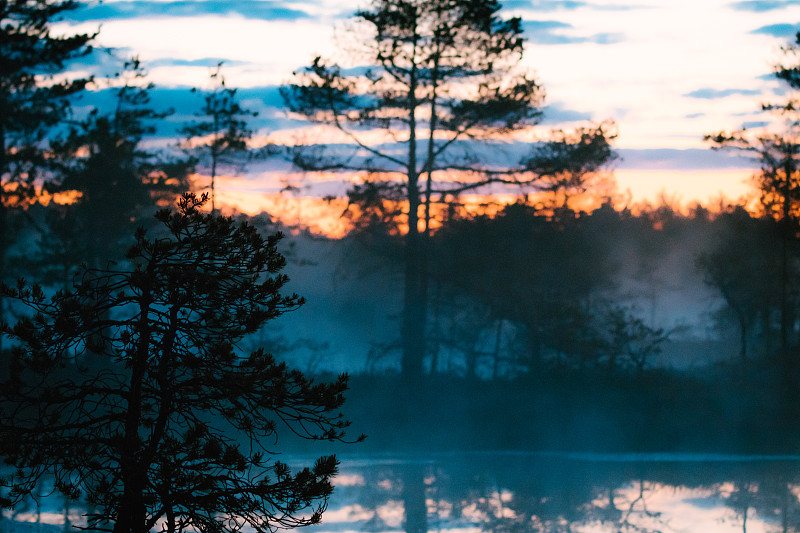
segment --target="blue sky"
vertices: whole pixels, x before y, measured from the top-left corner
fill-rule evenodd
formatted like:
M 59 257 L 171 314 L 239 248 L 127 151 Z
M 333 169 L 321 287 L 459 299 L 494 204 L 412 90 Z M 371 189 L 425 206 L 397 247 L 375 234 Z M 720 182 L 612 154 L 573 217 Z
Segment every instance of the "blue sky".
M 617 144 L 623 158 L 616 166 L 619 185 L 637 197 L 651 197 L 661 190 L 685 199 L 707 199 L 721 192 L 735 197 L 747 190 L 743 180 L 750 174 L 749 163 L 707 150 L 701 136 L 722 129 L 763 126 L 767 118 L 760 111 L 760 103 L 779 100 L 785 93 L 779 83 L 768 75 L 781 57 L 780 49 L 800 27 L 800 0 L 743 1 L 713 0 L 509 0 L 503 3 L 505 13 L 522 16 L 529 43 L 524 64 L 535 70 L 547 93 L 546 125 L 568 127 L 587 121 L 616 120 L 620 134 Z M 89 2 L 63 23 L 89 30 L 100 27 L 99 44 L 116 50 L 121 57 L 137 52 L 157 85 L 166 89 L 158 98 L 184 109 L 193 102 L 185 87 L 208 85 L 209 68 L 224 59 L 227 83 L 242 88 L 241 99 L 262 113 L 257 125 L 262 133 L 286 137 L 298 127 L 282 111 L 275 87 L 289 80 L 293 71 L 308 63 L 314 55 L 335 56 L 348 16 L 366 3 L 352 0 L 303 0 L 287 2 L 276 0 L 106 0 Z M 93 61 L 108 66 L 113 60 L 98 53 Z

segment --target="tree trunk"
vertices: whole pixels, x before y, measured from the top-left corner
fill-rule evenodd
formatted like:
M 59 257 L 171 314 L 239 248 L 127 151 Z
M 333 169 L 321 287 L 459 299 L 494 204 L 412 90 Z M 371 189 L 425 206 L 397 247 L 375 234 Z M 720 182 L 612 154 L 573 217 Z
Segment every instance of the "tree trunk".
M 145 288 L 139 300 L 140 314 L 139 332 L 140 336 L 136 350 L 132 355 L 131 374 L 125 416 L 124 436 L 120 452 L 120 471 L 123 488 L 122 500 L 113 533 L 147 533 L 146 520 L 146 505 L 144 499 L 144 492 L 146 487 L 147 465 L 142 465 L 140 460 L 141 440 L 139 433 L 142 409 L 142 391 L 150 346 L 149 310 L 151 303 L 151 296 L 149 288 Z M 149 266 L 146 275 L 153 275 Z
M 3 176 L 6 171 L 7 161 L 4 116 L 0 116 L 0 282 L 4 282 L 5 272 L 5 259 L 7 243 L 8 226 L 7 228 L 8 218 L 4 186 Z M 4 317 L 4 300 L 0 294 L 0 322 Z M 3 336 L 0 334 L 0 354 L 2 351 L 2 342 Z
M 412 382 L 419 379 L 422 375 L 425 351 L 426 298 L 425 289 L 425 262 L 424 257 L 425 249 L 418 226 L 420 202 L 419 173 L 417 167 L 416 140 L 416 110 L 418 103 L 416 97 L 418 83 L 415 64 L 411 69 L 409 89 L 409 148 L 407 172 L 408 230 L 405 243 L 405 271 L 404 304 L 402 332 L 402 342 L 403 350 L 401 371 L 404 378 Z M 415 33 L 414 46 L 419 37 Z
M 793 326 L 793 321 L 789 298 L 790 285 L 789 276 L 789 245 L 793 238 L 794 225 L 792 219 L 792 177 L 794 173 L 794 145 L 790 145 L 784 161 L 784 183 L 781 228 L 782 238 L 781 259 L 781 344 L 782 358 L 789 359 L 789 331 Z

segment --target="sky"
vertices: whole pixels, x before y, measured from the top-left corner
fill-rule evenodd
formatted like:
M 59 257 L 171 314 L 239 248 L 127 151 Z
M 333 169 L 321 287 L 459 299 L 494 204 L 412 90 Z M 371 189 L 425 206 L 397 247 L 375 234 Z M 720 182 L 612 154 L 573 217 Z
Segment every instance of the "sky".
M 618 186 L 632 201 L 666 196 L 686 203 L 696 200 L 712 203 L 720 194 L 733 199 L 754 192 L 748 181 L 756 164 L 728 154 L 710 151 L 702 135 L 728 129 L 763 127 L 769 118 L 760 109 L 761 103 L 780 101 L 786 90 L 771 75 L 774 65 L 781 61 L 781 46 L 789 43 L 800 26 L 800 0 L 504 0 L 502 13 L 522 17 L 528 42 L 523 63 L 534 71 L 547 93 L 544 125 L 566 128 L 613 118 L 620 133 L 615 145 L 621 158 L 613 165 Z M 62 23 L 72 30 L 100 31 L 96 44 L 113 49 L 121 57 L 137 53 L 160 90 L 159 98 L 180 110 L 200 103 L 188 94 L 187 86 L 208 86 L 209 69 L 224 59 L 224 75 L 229 86 L 239 87 L 242 103 L 261 113 L 256 126 L 260 134 L 286 139 L 298 134 L 297 125 L 288 119 L 276 89 L 316 56 L 333 57 L 344 34 L 346 22 L 355 10 L 368 4 L 354 0 L 108 0 L 87 3 Z M 287 166 L 261 164 L 221 182 L 228 202 L 244 204 L 279 190 L 294 170 Z M 115 60 L 100 52 L 78 67 L 91 71 L 109 67 Z

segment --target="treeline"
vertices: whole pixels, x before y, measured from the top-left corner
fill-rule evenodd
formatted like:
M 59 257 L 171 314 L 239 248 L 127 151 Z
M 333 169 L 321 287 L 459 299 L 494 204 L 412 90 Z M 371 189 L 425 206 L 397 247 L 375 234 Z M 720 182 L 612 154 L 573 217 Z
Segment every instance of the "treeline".
M 783 224 L 734 204 L 712 212 L 698 205 L 685 215 L 666 205 L 634 212 L 605 205 L 591 212 L 543 209 L 521 202 L 507 206 L 494 215 L 452 214 L 431 238 L 428 286 L 430 310 L 422 378 L 411 383 L 401 373 L 402 345 L 397 324 L 402 302 L 402 236 L 384 226 L 365 227 L 338 241 L 293 236 L 295 259 L 313 257 L 314 265 L 294 260 L 288 271 L 312 306 L 339 318 L 333 327 L 319 315 L 304 315 L 319 333 L 337 328 L 348 333 L 324 338 L 333 346 L 301 342 L 275 344 L 280 357 L 319 371 L 348 370 L 352 375 L 347 407 L 356 428 L 370 436 L 360 450 L 493 449 L 612 451 L 697 451 L 743 453 L 792 453 L 800 436 L 797 351 L 800 323 L 794 318 L 789 331 L 789 358 L 783 350 L 782 309 L 784 288 L 789 292 L 789 309 L 796 310 L 800 251 L 794 244 L 790 248 L 791 278 L 787 288 L 781 284 Z M 347 334 L 372 338 L 369 353 L 347 352 Z M 325 285 L 330 282 L 337 290 L 306 293 L 305 284 Z M 291 315 L 281 333 L 292 336 Z
M 434 278 L 457 301 L 462 294 L 474 302 L 487 318 L 481 322 L 502 334 L 505 327 L 518 356 L 510 361 L 484 356 L 483 367 L 491 366 L 493 375 L 503 366 L 514 375 L 514 369 L 530 372 L 546 366 L 614 372 L 642 372 L 648 367 L 663 366 L 658 357 L 668 342 L 694 337 L 711 337 L 700 324 L 664 317 L 663 311 L 676 316 L 693 314 L 681 308 L 702 305 L 703 294 L 692 294 L 703 280 L 710 293 L 721 297 L 722 302 L 705 318 L 722 339 L 735 330 L 739 346 L 736 363 L 746 366 L 750 357 L 771 357 L 780 343 L 779 315 L 782 293 L 778 275 L 782 258 L 780 227 L 773 220 L 752 215 L 739 206 L 713 217 L 701 207 L 688 216 L 680 216 L 667 206 L 637 216 L 605 206 L 587 215 L 566 211 L 550 218 L 525 205 L 511 205 L 496 216 L 455 221 L 436 236 Z M 481 352 L 467 349 L 468 373 L 477 376 Z M 647 302 L 676 289 L 684 291 L 679 301 Z M 478 321 L 454 318 L 444 328 L 466 323 L 475 335 L 479 330 Z M 797 308 L 793 268 L 789 308 Z M 791 322 L 791 345 L 797 345 L 798 323 Z M 723 354 L 709 354 L 711 359 L 731 359 Z M 662 309 L 658 318 L 653 311 L 656 305 Z
M 591 212 L 544 209 L 522 202 L 509 205 L 492 215 L 452 214 L 431 237 L 428 267 L 429 310 L 424 374 L 445 374 L 484 379 L 508 379 L 549 369 L 564 369 L 633 375 L 654 367 L 689 368 L 720 362 L 739 368 L 762 365 L 762 359 L 776 359 L 781 343 L 782 286 L 778 274 L 782 263 L 781 228 L 777 222 L 732 204 L 714 213 L 698 205 L 686 215 L 665 204 L 640 210 L 616 209 L 607 204 Z M 341 315 L 342 325 L 362 319 L 344 312 L 357 300 L 369 313 L 383 312 L 387 320 L 403 306 L 399 292 L 402 288 L 402 236 L 381 226 L 357 230 L 341 241 L 314 242 L 295 236 L 295 254 L 314 256 L 315 265 L 289 265 L 304 293 L 309 286 L 314 300 L 326 300 Z M 359 358 L 349 369 L 371 373 L 400 370 L 399 327 L 376 323 L 365 335 L 384 329 L 363 367 Z M 341 297 L 318 288 L 334 284 Z M 797 343 L 798 326 L 794 323 L 790 342 Z M 317 279 L 316 291 L 306 279 Z
M 122 63 L 120 72 L 95 85 L 114 94 L 110 108 L 93 108 L 82 115 L 70 112 L 71 98 L 61 102 L 61 122 L 48 130 L 31 130 L 47 136 L 31 144 L 27 142 L 28 131 L 18 137 L 10 133 L 6 139 L 7 152 L 20 157 L 8 157 L 2 183 L 3 238 L 0 253 L 3 259 L 3 281 L 9 281 L 20 275 L 30 276 L 49 284 L 69 284 L 78 267 L 84 264 L 91 267 L 103 266 L 107 261 L 121 257 L 130 245 L 137 226 L 152 225 L 152 215 L 159 208 L 173 206 L 183 192 L 208 186 L 194 182 L 195 172 L 209 170 L 213 193 L 215 175 L 223 165 L 243 164 L 252 154 L 248 154 L 245 140 L 252 134 L 241 117 L 250 113 L 238 105 L 235 89 L 226 88 L 219 67 L 210 75 L 216 87 L 200 93 L 195 118 L 180 129 L 184 137 L 170 141 L 165 149 L 159 142 L 158 122 L 170 117 L 172 109 L 157 109 L 151 105 L 151 95 L 155 88 L 137 57 Z

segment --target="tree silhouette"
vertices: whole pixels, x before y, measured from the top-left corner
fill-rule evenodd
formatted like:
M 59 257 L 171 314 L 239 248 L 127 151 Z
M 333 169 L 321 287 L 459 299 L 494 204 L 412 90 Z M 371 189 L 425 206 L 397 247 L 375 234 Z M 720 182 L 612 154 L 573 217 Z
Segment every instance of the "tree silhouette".
M 113 91 L 115 103 L 114 110 L 106 114 L 95 108 L 86 119 L 71 128 L 65 139 L 54 144 L 54 151 L 59 155 L 61 180 L 59 184 L 61 188 L 80 192 L 81 196 L 74 204 L 63 209 L 75 211 L 77 226 L 72 229 L 81 236 L 77 251 L 73 245 L 71 252 L 80 254 L 81 260 L 97 267 L 97 262 L 114 255 L 121 239 L 132 233 L 134 223 L 142 208 L 159 203 L 172 203 L 177 195 L 188 189 L 188 176 L 192 169 L 191 161 L 171 159 L 162 154 L 147 150 L 142 145 L 143 138 L 156 132 L 154 122 L 169 116 L 170 111 L 157 111 L 150 106 L 150 93 L 154 86 L 146 80 L 146 73 L 138 58 L 134 57 L 124 63 L 122 71 L 109 81 L 109 90 Z
M 31 0 L 27 1 L 5 1 L 0 4 L 0 170 L 2 177 L 3 205 L 9 202 L 7 186 L 12 183 L 16 184 L 13 193 L 18 199 L 30 193 L 37 167 L 42 161 L 39 143 L 45 129 L 58 123 L 69 109 L 68 96 L 84 88 L 88 80 L 55 81 L 53 77 L 63 69 L 66 61 L 89 53 L 92 49 L 87 45 L 95 35 L 81 34 L 63 36 L 51 34 L 50 27 L 63 12 L 78 9 L 79 3 L 72 0 Z M 41 77 L 48 78 L 44 84 Z
M 2 332 L 16 341 L 8 366 L 9 376 L 0 387 L 0 453 L 15 472 L 2 480 L 11 490 L 7 505 L 19 503 L 45 481 L 72 498 L 84 497 L 90 509 L 87 528 L 118 533 L 147 533 L 160 523 L 165 531 L 239 531 L 247 526 L 262 532 L 314 523 L 321 518 L 337 467 L 335 456 L 321 457 L 312 466 L 293 473 L 269 452 L 283 428 L 304 438 L 340 441 L 348 424 L 338 413 L 348 381 L 344 374 L 332 383 L 317 383 L 277 362 L 261 349 L 244 356 L 236 348 L 243 337 L 303 301 L 295 295 L 283 296 L 279 292 L 288 279 L 278 273 L 286 261 L 276 250 L 280 234 L 263 239 L 251 225 L 200 211 L 207 198 L 186 193 L 179 202 L 178 211 L 162 210 L 156 215 L 162 229 L 151 237 L 140 229 L 125 262 L 111 269 L 87 270 L 72 288 L 48 297 L 41 287 L 20 282 L 15 288 L 3 287 L 3 293 L 35 312 L 14 325 L 3 325 Z
M 793 275 L 792 254 L 790 249 L 800 235 L 800 117 L 798 111 L 797 101 L 790 97 L 784 104 L 762 104 L 763 111 L 777 112 L 784 122 L 784 130 L 778 133 L 767 131 L 757 134 L 753 134 L 744 129 L 731 132 L 724 131 L 708 135 L 704 138 L 713 144 L 712 149 L 730 149 L 750 154 L 759 161 L 762 170 L 754 177 L 761 194 L 760 198 L 764 214 L 778 221 L 782 242 L 780 251 L 781 263 L 781 306 L 780 310 L 781 336 L 781 350 L 786 357 L 790 343 L 789 334 L 794 328 L 796 303 L 793 299 L 792 279 Z M 792 89 L 800 89 L 800 79 L 797 75 L 798 65 L 777 65 L 774 72 L 778 79 L 787 82 Z M 784 48 L 785 55 L 790 58 L 796 56 L 800 42 L 800 32 L 795 45 Z
M 553 132 L 553 139 L 534 145 L 528 157 L 523 160 L 525 167 L 538 175 L 537 190 L 553 193 L 553 209 L 569 210 L 573 208 L 570 204 L 570 198 L 586 193 L 596 180 L 603 167 L 617 158 L 609 142 L 616 137 L 613 123 L 609 121 L 594 127 L 583 127 L 571 132 L 560 130 Z
M 403 346 L 402 371 L 408 378 L 421 375 L 426 349 L 427 284 L 426 237 L 430 234 L 433 202 L 445 203 L 459 194 L 484 188 L 491 184 L 532 184 L 538 176 L 515 155 L 496 156 L 504 150 L 496 143 L 512 132 L 537 124 L 544 92 L 531 75 L 520 67 L 524 43 L 522 26 L 519 17 L 505 18 L 499 13 L 501 5 L 497 0 L 373 0 L 370 9 L 357 12 L 353 33 L 360 41 L 351 54 L 357 66 L 351 70 L 319 57 L 297 75 L 295 83 L 282 89 L 290 110 L 314 122 L 332 125 L 344 135 L 345 143 L 326 148 L 320 145 L 294 147 L 294 162 L 303 169 L 362 172 L 379 185 L 366 189 L 400 201 L 405 210 L 405 280 L 402 331 Z
M 256 117 L 258 113 L 242 108 L 238 102 L 237 89 L 227 87 L 221 72 L 222 62 L 209 77 L 216 84 L 212 90 L 204 94 L 204 105 L 196 115 L 200 120 L 187 124 L 181 131 L 187 138 L 186 145 L 188 150 L 199 158 L 202 163 L 207 164 L 211 175 L 211 201 L 212 211 L 216 211 L 215 196 L 215 180 L 219 165 L 229 165 L 235 162 L 235 158 L 247 150 L 247 142 L 253 133 L 247 126 L 247 118 Z
M 5 0 L 0 3 L 0 273 L 6 273 L 6 254 L 11 242 L 9 209 L 26 203 L 35 194 L 34 181 L 42 175 L 41 169 L 45 162 L 42 146 L 46 131 L 61 120 L 69 110 L 68 97 L 86 87 L 87 79 L 58 80 L 54 77 L 63 70 L 66 61 L 89 53 L 91 49 L 88 45 L 94 34 L 51 35 L 51 26 L 62 13 L 78 8 L 80 4 L 73 0 Z M 0 299 L 0 316 L 4 309 Z
M 524 355 L 519 362 L 529 371 L 541 371 L 554 355 L 572 358 L 600 357 L 602 341 L 597 334 L 599 320 L 605 315 L 604 296 L 611 290 L 617 266 L 612 255 L 612 247 L 604 239 L 613 232 L 594 229 L 592 216 L 577 217 L 574 213 L 556 220 L 546 216 L 530 205 L 511 204 L 494 216 L 478 216 L 462 220 L 448 221 L 433 238 L 432 274 L 437 280 L 460 293 L 485 304 L 490 311 L 490 317 L 478 321 L 487 324 L 489 319 L 505 321 L 518 326 L 524 334 L 526 349 L 519 351 Z M 459 317 L 455 321 L 462 324 L 467 321 Z
M 781 246 L 779 236 L 774 228 L 775 222 L 769 219 L 755 218 L 742 207 L 738 207 L 734 211 L 722 214 L 716 221 L 720 227 L 714 243 L 698 257 L 696 263 L 706 283 L 718 290 L 735 320 L 739 331 L 739 354 L 742 370 L 746 369 L 749 352 L 748 348 L 758 323 L 769 324 L 769 316 L 774 312 L 775 304 L 780 300 L 781 288 L 777 283 L 780 278 L 781 265 L 772 251 Z M 767 339 L 771 333 L 766 327 L 762 334 Z

